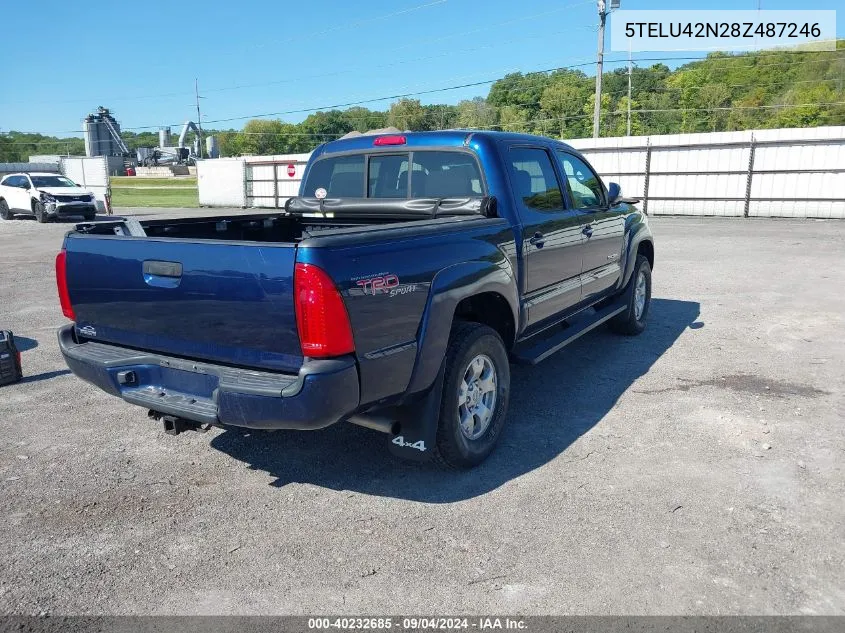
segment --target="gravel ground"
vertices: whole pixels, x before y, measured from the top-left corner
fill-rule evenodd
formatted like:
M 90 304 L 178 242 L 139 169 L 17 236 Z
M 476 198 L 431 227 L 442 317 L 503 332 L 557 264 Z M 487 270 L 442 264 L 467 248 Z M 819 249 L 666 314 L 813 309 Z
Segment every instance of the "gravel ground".
M 650 326 L 642 336 L 628 340 L 600 330 L 535 368 L 514 368 L 510 417 L 497 453 L 472 473 L 448 474 L 391 458 L 384 435 L 347 424 L 312 433 L 282 432 L 250 435 L 224 430 L 167 437 L 143 412 L 69 375 L 58 351 L 54 330 L 63 323 L 54 285 L 53 259 L 70 224 L 39 225 L 30 220 L 0 222 L 0 326 L 16 331 L 23 349 L 24 383 L 0 388 L 0 612 L 70 614 L 536 613 L 542 614 L 845 614 L 844 400 L 845 222 L 656 218 L 657 259 Z

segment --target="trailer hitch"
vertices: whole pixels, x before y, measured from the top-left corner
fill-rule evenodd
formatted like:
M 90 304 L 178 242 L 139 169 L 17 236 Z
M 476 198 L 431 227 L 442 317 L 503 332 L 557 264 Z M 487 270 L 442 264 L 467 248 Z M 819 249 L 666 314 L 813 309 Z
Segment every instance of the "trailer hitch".
M 194 431 L 204 433 L 208 431 L 212 426 L 211 424 L 206 424 L 174 416 L 161 413 L 153 410 L 148 410 L 148 416 L 152 419 L 163 421 L 164 432 L 169 435 L 175 436 L 187 431 Z

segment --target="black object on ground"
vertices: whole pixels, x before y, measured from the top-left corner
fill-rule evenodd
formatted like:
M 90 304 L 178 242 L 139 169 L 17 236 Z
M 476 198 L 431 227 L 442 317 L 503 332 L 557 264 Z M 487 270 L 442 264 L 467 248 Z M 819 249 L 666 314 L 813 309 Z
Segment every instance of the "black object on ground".
M 0 386 L 13 383 L 19 382 L 22 378 L 21 354 L 16 347 L 13 332 L 6 330 L 0 330 Z

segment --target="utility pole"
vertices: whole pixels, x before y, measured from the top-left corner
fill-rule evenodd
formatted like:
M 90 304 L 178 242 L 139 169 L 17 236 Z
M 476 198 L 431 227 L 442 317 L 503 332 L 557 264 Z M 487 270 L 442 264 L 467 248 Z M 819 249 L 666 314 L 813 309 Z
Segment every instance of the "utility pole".
M 595 100 L 593 123 L 593 138 L 599 137 L 602 83 L 604 43 L 604 36 L 607 13 L 605 0 L 597 0 L 599 19 L 598 42 Z
M 632 65 L 631 48 L 629 43 L 628 77 L 627 110 L 627 127 L 626 125 L 627 136 L 631 136 L 631 109 L 632 87 Z
M 199 157 L 202 158 L 203 152 L 202 123 L 201 125 L 200 98 L 198 91 L 198 80 L 199 79 L 195 78 L 195 96 L 196 100 L 197 120 L 197 126 L 199 130 Z

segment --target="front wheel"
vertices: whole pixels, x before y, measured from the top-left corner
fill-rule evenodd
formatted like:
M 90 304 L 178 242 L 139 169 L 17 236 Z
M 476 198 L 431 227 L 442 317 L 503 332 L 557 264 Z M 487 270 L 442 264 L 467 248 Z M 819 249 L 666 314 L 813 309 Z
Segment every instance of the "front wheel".
M 644 331 L 650 306 L 651 298 L 652 281 L 650 264 L 645 256 L 638 255 L 629 286 L 626 291 L 627 303 L 627 309 L 612 319 L 609 324 L 615 332 L 626 335 L 638 335 Z
M 0 200 L 0 217 L 4 220 L 9 220 L 13 219 L 14 215 L 11 211 L 6 201 L 4 200 Z
M 504 426 L 510 390 L 510 376 L 508 358 L 502 339 L 493 329 L 478 323 L 460 322 L 453 328 L 445 361 L 444 383 L 437 435 L 435 458 L 443 465 L 453 468 L 470 468 L 483 462 L 493 451 Z
M 48 221 L 48 217 L 44 208 L 43 204 L 40 202 L 34 202 L 32 208 L 37 222 L 41 223 L 45 223 Z

